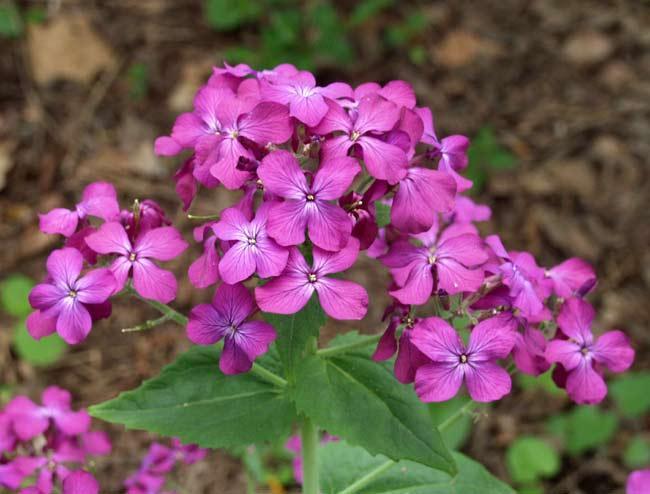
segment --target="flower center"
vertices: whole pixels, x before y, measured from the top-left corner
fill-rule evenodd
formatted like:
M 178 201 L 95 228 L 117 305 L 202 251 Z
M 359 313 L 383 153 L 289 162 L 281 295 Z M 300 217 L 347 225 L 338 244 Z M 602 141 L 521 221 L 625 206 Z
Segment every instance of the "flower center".
M 308 275 L 308 279 L 309 283 L 314 283 L 317 281 L 317 277 L 315 273 L 309 273 Z
M 361 134 L 359 131 L 355 130 L 351 132 L 350 139 L 353 142 L 357 141 L 361 135 Z
M 73 299 L 77 297 L 77 291 L 71 289 L 70 291 L 69 289 L 68 296 Z
M 315 195 L 311 193 L 307 193 L 309 194 L 306 194 L 306 199 L 308 202 L 312 202 L 315 201 Z
M 232 139 L 237 139 L 239 135 L 239 133 L 237 129 L 232 129 L 228 131 L 228 137 Z
M 137 256 L 135 252 L 131 252 L 128 257 L 129 261 L 133 262 L 135 261 Z
M 586 347 L 582 347 L 581 350 L 580 350 L 583 356 L 587 356 L 590 352 L 589 353 L 589 348 L 585 346 Z
M 428 257 L 428 264 L 433 265 L 435 264 L 437 259 L 436 255 L 432 254 L 431 253 Z
M 248 237 L 247 241 L 249 245 L 256 245 L 256 239 L 253 237 Z
M 468 356 L 465 354 L 461 354 L 459 359 L 460 361 L 460 363 L 464 364 L 468 362 Z
M 412 329 L 414 325 L 414 320 L 411 316 L 407 316 L 407 317 L 403 319 L 403 322 L 408 329 Z

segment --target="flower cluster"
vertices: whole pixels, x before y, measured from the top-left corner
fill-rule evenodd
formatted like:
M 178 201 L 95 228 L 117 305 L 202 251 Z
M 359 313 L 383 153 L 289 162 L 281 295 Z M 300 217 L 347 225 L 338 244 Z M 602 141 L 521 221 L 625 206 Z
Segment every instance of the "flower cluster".
M 111 312 L 110 297 L 122 291 L 131 279 L 134 290 L 142 297 L 165 303 L 176 298 L 177 280 L 171 272 L 160 268 L 154 261 L 168 261 L 180 255 L 188 245 L 166 217 L 160 206 L 153 201 L 135 202 L 133 210 L 120 210 L 115 189 L 110 183 L 98 182 L 89 185 L 83 192 L 83 199 L 73 211 L 58 208 L 40 216 L 40 228 L 45 233 L 63 235 L 66 240 L 63 248 L 53 251 L 47 259 L 47 277 L 30 292 L 29 301 L 35 310 L 27 320 L 27 329 L 35 339 L 57 332 L 68 344 L 79 344 L 89 335 L 93 321 L 108 317 Z M 85 268 L 104 264 L 109 267 Z
M 139 469 L 124 482 L 127 494 L 175 494 L 170 491 L 163 491 L 166 483 L 166 475 L 172 471 L 179 462 L 189 465 L 200 461 L 206 457 L 208 451 L 193 445 L 184 445 L 177 439 L 173 437 L 170 447 L 156 442 L 151 444 L 149 449 L 142 461 Z
M 68 392 L 52 385 L 44 390 L 42 397 L 42 405 L 38 405 L 25 396 L 16 396 L 0 412 L 0 486 L 24 494 L 49 494 L 56 491 L 65 494 L 99 494 L 99 484 L 87 469 L 90 456 L 107 455 L 111 452 L 111 442 L 104 432 L 90 430 L 90 417 L 85 410 L 74 411 L 71 407 L 71 397 Z

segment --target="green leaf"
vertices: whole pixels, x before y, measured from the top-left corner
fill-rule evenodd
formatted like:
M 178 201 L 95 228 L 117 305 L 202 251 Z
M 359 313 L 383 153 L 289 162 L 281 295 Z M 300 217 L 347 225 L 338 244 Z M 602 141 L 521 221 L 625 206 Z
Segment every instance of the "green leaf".
M 310 9 L 308 14 L 309 22 L 307 29 L 313 38 L 309 48 L 311 55 L 323 63 L 337 66 L 346 65 L 352 61 L 354 53 L 351 45 L 348 39 L 344 24 L 335 7 L 330 2 L 317 2 Z
M 386 226 L 391 223 L 390 216 L 391 207 L 381 202 L 375 202 L 376 215 L 376 219 L 378 227 L 382 228 Z
M 28 277 L 21 274 L 13 274 L 0 283 L 0 303 L 4 311 L 13 316 L 18 317 L 26 317 L 32 310 L 28 300 L 28 295 L 35 283 Z
M 459 453 L 454 453 L 453 457 L 458 465 L 458 475 L 453 478 L 442 472 L 411 461 L 401 461 L 396 463 L 357 492 L 365 494 L 516 494 L 511 488 L 490 474 L 482 465 Z M 372 456 L 362 448 L 351 446 L 342 441 L 322 445 L 319 452 L 321 479 L 321 487 L 323 494 L 337 494 L 354 482 L 386 462 L 387 458 L 383 456 Z
M 22 359 L 36 366 L 46 366 L 55 363 L 64 353 L 67 347 L 66 343 L 56 334 L 44 337 L 39 340 L 35 340 L 28 332 L 25 325 L 24 319 L 16 326 L 13 337 L 13 347 Z
M 389 367 L 357 355 L 345 355 L 324 359 L 314 356 L 304 359 L 296 369 L 296 382 L 293 395 L 297 408 L 330 433 L 363 447 L 373 454 L 383 454 L 395 460 L 408 459 L 451 473 L 455 471 L 454 462 L 438 430 L 432 427 L 427 407 L 418 400 L 412 389 L 396 381 Z
M 506 463 L 510 474 L 513 480 L 518 483 L 532 483 L 542 478 L 551 477 L 557 474 L 559 471 L 561 463 L 558 453 L 546 442 L 538 438 L 530 436 L 523 436 L 514 441 L 508 449 L 506 455 Z
M 204 13 L 205 19 L 210 26 L 219 31 L 226 31 L 235 29 L 246 23 L 252 22 L 258 19 L 261 15 L 263 11 L 263 3 L 255 0 L 205 0 L 204 7 Z
M 141 100 L 147 95 L 149 84 L 149 71 L 148 66 L 144 63 L 139 62 L 131 65 L 128 71 L 128 78 L 130 89 L 129 93 L 131 98 L 137 101 Z
M 570 413 L 550 419 L 547 429 L 564 440 L 568 452 L 572 455 L 577 456 L 588 450 L 607 444 L 616 432 L 618 425 L 618 419 L 613 413 L 603 411 L 595 407 L 585 406 L 578 406 Z
M 650 443 L 647 441 L 639 437 L 634 437 L 631 441 L 624 452 L 623 459 L 626 466 L 631 469 L 635 469 L 643 467 L 650 464 Z
M 441 432 L 447 446 L 451 449 L 455 450 L 461 447 L 466 441 L 471 431 L 472 425 L 472 418 L 470 414 L 464 414 L 451 425 Z M 446 402 L 432 403 L 427 404 L 428 409 L 434 425 L 437 426 L 443 422 L 453 414 L 466 403 L 467 397 L 459 395 Z
M 24 27 L 20 14 L 17 8 L 11 4 L 0 5 L 0 37 L 14 38 L 18 37 L 23 33 Z
M 312 338 L 318 336 L 320 328 L 324 325 L 327 320 L 315 293 L 306 306 L 296 314 L 290 315 L 264 314 L 264 318 L 275 328 L 278 334 L 276 344 L 280 360 L 284 366 L 286 377 L 290 382 L 294 379 L 296 365 L 304 356 L 307 342 Z
M 497 169 L 508 169 L 516 166 L 516 158 L 505 148 L 499 143 L 492 128 L 488 126 L 481 128 L 475 137 L 471 142 L 468 152 L 469 165 L 466 171 L 467 177 L 474 182 L 473 191 L 478 192 L 483 188 L 490 168 Z
M 610 392 L 615 401 L 617 406 L 625 416 L 632 418 L 636 418 L 641 416 L 650 411 L 650 381 L 650 372 L 638 372 L 627 374 L 619 378 L 610 385 Z
M 26 23 L 33 24 L 41 24 L 46 21 L 47 17 L 47 13 L 45 9 L 41 7 L 35 6 L 29 8 L 25 11 L 23 16 Z
M 525 390 L 531 390 L 540 389 L 551 395 L 558 396 L 564 396 L 566 395 L 565 391 L 557 387 L 552 379 L 552 372 L 550 370 L 538 376 L 532 376 L 527 374 L 519 373 L 516 375 L 516 379 L 520 387 Z
M 381 11 L 396 5 L 396 0 L 363 0 L 365 1 L 358 2 L 350 15 L 349 22 L 350 27 L 355 27 L 365 22 L 378 15 Z
M 219 351 L 213 347 L 193 347 L 171 364 L 165 367 L 159 376 L 145 382 L 137 389 L 122 393 L 117 398 L 89 408 L 91 415 L 109 422 L 122 424 L 131 429 L 141 429 L 167 436 L 179 437 L 182 441 L 210 448 L 229 447 L 279 439 L 287 436 L 296 417 L 294 407 L 281 390 L 249 373 L 232 376 L 223 375 L 218 369 Z M 272 356 L 268 353 L 258 362 L 268 368 L 273 368 Z

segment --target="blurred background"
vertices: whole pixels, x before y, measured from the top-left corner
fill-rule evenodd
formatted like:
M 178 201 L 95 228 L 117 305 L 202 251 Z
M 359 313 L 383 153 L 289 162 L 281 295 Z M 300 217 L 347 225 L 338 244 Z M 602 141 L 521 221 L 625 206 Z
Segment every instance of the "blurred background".
M 462 133 L 472 138 L 468 175 L 474 182 L 476 200 L 488 204 L 495 214 L 483 231 L 499 232 L 509 248 L 530 250 L 546 267 L 577 255 L 596 265 L 600 285 L 591 299 L 598 309 L 597 332 L 616 327 L 628 332 L 638 353 L 632 374 L 611 381 L 609 398 L 597 408 L 574 407 L 546 376 L 539 380 L 517 378 L 513 395 L 457 426 L 450 440 L 524 494 L 621 494 L 628 470 L 650 465 L 650 95 L 650 4 L 646 1 L 497 0 L 438 2 L 395 0 L 104 0 L 0 1 L 0 345 L 0 404 L 18 392 L 37 398 L 48 383 L 70 388 L 79 407 L 97 403 L 140 384 L 189 346 L 181 327 L 168 325 L 146 334 L 122 334 L 119 330 L 154 316 L 147 307 L 116 302 L 112 319 L 97 324 L 87 342 L 68 350 L 54 337 L 36 345 L 26 335 L 23 322 L 26 312 L 24 294 L 43 275 L 45 256 L 59 241 L 38 232 L 37 213 L 76 203 L 84 186 L 95 180 L 113 181 L 126 207 L 135 197 L 157 199 L 190 239 L 192 225 L 182 212 L 169 177 L 181 162 L 153 155 L 153 139 L 169 131 L 177 113 L 190 109 L 194 93 L 216 64 L 244 62 L 261 69 L 288 61 L 315 72 L 320 83 L 404 79 L 413 83 L 420 103 L 432 107 L 439 135 Z M 244 469 L 236 454 L 218 452 L 177 475 L 177 491 L 185 493 L 244 493 Z M 152 437 L 97 423 L 113 435 L 114 454 L 96 465 L 104 493 L 118 493 L 123 479 L 136 468 Z M 260 482 L 259 492 L 293 492 L 289 462 L 282 448 L 258 451 L 249 469 Z M 218 211 L 230 200 L 223 192 L 202 195 L 191 208 L 199 215 Z M 211 294 L 193 290 L 183 276 L 176 306 L 185 311 Z M 369 333 L 383 330 L 379 322 L 385 297 L 377 292 L 361 329 Z M 355 274 L 367 287 L 382 286 L 385 276 L 377 264 L 369 264 Z M 199 247 L 173 267 L 182 276 Z

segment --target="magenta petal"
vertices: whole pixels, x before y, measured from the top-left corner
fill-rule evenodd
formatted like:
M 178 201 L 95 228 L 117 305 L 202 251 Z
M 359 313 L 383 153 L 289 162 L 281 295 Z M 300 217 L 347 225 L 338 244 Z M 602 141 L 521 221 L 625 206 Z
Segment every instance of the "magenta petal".
M 269 143 L 281 144 L 287 141 L 291 136 L 293 130 L 289 118 L 289 112 L 285 105 L 272 102 L 261 102 L 253 110 L 242 117 L 238 123 L 240 135 L 253 141 L 262 146 L 266 146 Z
M 63 494 L 98 494 L 100 489 L 99 483 L 97 481 L 90 473 L 83 471 L 75 471 L 66 476 L 63 482 Z
M 568 298 L 576 294 L 583 295 L 595 285 L 596 279 L 596 275 L 592 266 L 583 260 L 578 258 L 571 258 L 549 270 L 548 276 L 552 279 L 555 293 L 561 297 Z
M 316 246 L 329 251 L 339 251 L 347 245 L 351 237 L 352 225 L 347 213 L 337 205 L 319 201 L 310 207 L 314 209 L 308 209 L 309 213 L 308 226 L 310 238 Z
M 235 374 L 249 371 L 253 361 L 259 356 L 267 352 L 270 345 L 277 336 L 275 330 L 270 324 L 260 321 L 251 321 L 243 324 L 230 336 L 226 337 L 224 349 L 220 359 L 220 368 L 224 374 Z
M 60 302 L 67 294 L 66 288 L 47 283 L 43 283 L 37 285 L 32 288 L 28 296 L 30 305 L 34 308 L 42 311 L 46 311 Z M 54 314 L 46 314 L 46 316 L 50 316 Z
M 77 344 L 81 342 L 86 338 L 90 331 L 92 326 L 92 319 L 87 309 L 82 303 L 70 299 L 66 299 L 60 303 L 60 310 L 57 320 L 57 333 L 69 344 Z
M 90 426 L 90 417 L 87 412 L 83 411 L 58 413 L 53 417 L 56 425 L 61 431 L 70 436 L 75 436 L 87 432 Z
M 389 359 L 394 355 L 397 350 L 396 330 L 399 324 L 399 319 L 392 319 L 389 324 L 386 330 L 381 337 L 371 358 L 375 361 L 384 361 Z
M 436 264 L 439 283 L 438 287 L 445 290 L 450 294 L 455 294 L 463 292 L 473 292 L 478 290 L 482 284 L 485 277 L 482 269 L 469 269 L 452 259 L 445 258 L 439 260 Z
M 77 295 L 79 302 L 90 304 L 97 304 L 105 302 L 114 292 L 116 287 L 116 280 L 110 269 L 106 268 L 103 268 L 90 271 L 83 277 L 79 279 L 76 285 Z
M 412 344 L 431 360 L 437 362 L 458 363 L 458 356 L 464 352 L 464 346 L 458 334 L 447 322 L 440 318 L 436 317 L 430 317 L 419 321 L 411 331 L 410 340 Z
M 257 171 L 258 175 L 262 181 L 265 188 L 269 191 L 284 198 L 299 199 L 303 199 L 307 190 L 307 183 L 304 175 L 296 158 L 289 152 L 282 150 L 276 150 L 264 157 Z
M 253 159 L 254 157 L 251 152 L 242 145 L 237 139 L 231 138 L 225 138 L 221 143 L 219 147 L 219 156 L 218 160 L 210 169 L 211 174 L 215 177 L 228 189 L 233 190 L 240 188 L 250 176 L 249 172 L 242 171 L 237 168 L 238 160 L 242 157 Z
M 401 80 L 394 80 L 387 83 L 379 92 L 379 94 L 388 100 L 391 101 L 399 106 L 403 106 L 410 109 L 414 107 L 416 103 L 416 97 L 412 86 L 408 82 Z
M 134 250 L 139 256 L 156 259 L 162 261 L 166 261 L 174 259 L 187 249 L 188 244 L 174 227 L 169 226 L 151 229 L 147 231 L 136 240 Z
M 50 335 L 56 331 L 56 317 L 50 317 L 44 316 L 40 310 L 36 310 L 29 315 L 26 320 L 26 326 L 27 330 L 32 337 L 37 340 Z
M 468 351 L 472 356 L 472 362 L 507 358 L 510 353 L 515 343 L 516 337 L 516 322 L 510 315 L 505 314 L 496 316 L 486 319 L 475 326 L 472 331 L 469 340 Z
M 57 208 L 48 212 L 48 213 L 39 215 L 39 227 L 42 232 L 48 234 L 60 234 L 66 237 L 71 236 L 75 231 L 77 227 L 79 219 L 78 214 L 74 211 L 62 208 Z
M 46 262 L 47 271 L 53 279 L 55 284 L 63 283 L 68 287 L 72 287 L 80 274 L 83 266 L 83 256 L 78 250 L 71 248 L 64 248 L 62 249 L 54 250 L 49 256 Z
M 25 441 L 29 440 L 41 434 L 47 430 L 49 426 L 49 419 L 41 413 L 41 408 L 24 396 L 18 396 L 10 401 L 5 408 L 5 412 L 12 418 L 14 431 L 20 440 Z
M 78 210 L 82 210 L 85 215 L 93 216 L 99 218 L 110 221 L 118 217 L 120 213 L 119 204 L 117 198 L 117 194 L 114 186 L 107 182 L 95 182 L 88 185 L 83 192 L 83 202 L 77 206 Z
M 488 255 L 484 248 L 480 237 L 472 233 L 461 233 L 474 228 L 469 225 L 459 225 L 456 227 L 450 227 L 445 230 L 441 236 L 440 244 L 436 253 L 438 257 L 447 257 L 451 258 L 467 267 L 479 266 L 488 260 Z M 452 231 L 460 233 L 458 235 Z M 455 235 L 450 237 L 447 235 Z
M 315 285 L 321 305 L 324 311 L 331 317 L 338 320 L 361 320 L 367 314 L 368 300 L 368 295 L 365 289 L 356 283 L 350 281 L 331 278 L 325 278 L 318 281 Z
M 563 333 L 569 337 L 577 341 L 590 343 L 593 338 L 591 331 L 591 325 L 595 316 L 595 312 L 592 306 L 587 302 L 580 299 L 573 298 L 566 301 L 561 310 L 557 318 L 557 322 Z
M 131 250 L 131 243 L 123 226 L 117 222 L 107 222 L 102 225 L 97 232 L 90 234 L 86 239 L 86 243 L 91 249 L 100 254 L 106 254 L 115 253 L 128 256 Z
M 115 291 L 116 293 L 122 290 L 126 284 L 128 278 L 133 264 L 127 257 L 119 256 L 113 262 L 110 267 L 110 269 L 114 276 L 115 277 L 116 285 Z
M 628 478 L 626 485 L 626 494 L 648 494 L 650 491 L 650 468 L 645 470 L 638 470 L 631 473 Z
M 359 241 L 355 238 L 350 238 L 348 243 L 344 248 L 337 252 L 332 252 L 317 248 L 313 248 L 313 254 L 314 260 L 313 265 L 314 269 L 320 276 L 344 271 L 352 266 L 358 257 L 359 249 Z
M 290 104 L 291 115 L 293 116 L 310 127 L 316 126 L 328 112 L 328 106 L 323 97 L 319 94 L 315 93 L 305 97 L 301 96 L 292 97 Z
M 62 411 L 68 411 L 71 407 L 71 400 L 72 398 L 70 392 L 57 386 L 49 386 L 43 391 L 42 398 L 42 402 L 44 406 L 50 408 Z
M 219 280 L 219 268 L 218 270 L 219 259 L 215 244 L 217 238 L 213 236 L 207 239 L 204 244 L 204 253 L 190 265 L 188 272 L 188 276 L 192 284 L 198 288 L 205 288 L 215 283 Z
M 307 225 L 308 217 L 305 208 L 305 201 L 289 200 L 287 201 L 273 204 L 269 217 L 267 225 L 268 234 L 280 245 L 285 246 L 297 245 L 303 243 L 305 239 L 305 230 Z
M 346 111 L 336 102 L 330 99 L 326 99 L 325 101 L 329 109 L 327 113 L 320 122 L 313 130 L 313 132 L 319 135 L 325 135 L 337 131 L 351 132 L 352 128 L 352 122 Z
M 257 251 L 255 257 L 258 275 L 262 278 L 274 277 L 280 275 L 286 266 L 290 252 L 287 248 L 278 246 L 276 242 L 268 237 L 258 238 L 257 245 Z
M 168 136 L 163 136 L 156 138 L 154 145 L 154 151 L 156 155 L 161 156 L 174 156 L 180 153 L 184 149 L 181 145 L 172 138 Z
M 581 364 L 570 372 L 569 372 L 566 383 L 566 390 L 572 400 L 580 404 L 596 404 L 601 402 L 607 394 L 607 387 L 602 377 L 593 367 L 592 363 L 582 358 Z
M 395 376 L 399 382 L 406 384 L 414 382 L 417 369 L 426 364 L 430 363 L 430 360 L 412 343 L 411 338 L 413 331 L 406 329 L 400 337 L 398 354 L 394 366 Z
M 107 455 L 111 453 L 112 447 L 108 434 L 103 431 L 91 431 L 86 433 L 81 437 L 83 448 L 88 454 L 95 455 Z
M 575 342 L 567 340 L 554 340 L 548 343 L 545 354 L 547 360 L 552 363 L 561 363 L 564 368 L 569 371 L 574 369 L 580 365 L 583 359 L 580 346 L 575 343 Z
M 400 114 L 400 109 L 393 103 L 378 96 L 373 95 L 361 99 L 358 108 L 358 116 L 354 126 L 357 131 L 362 134 L 369 132 L 387 132 L 391 130 L 398 121 Z
M 415 391 L 422 402 L 441 402 L 446 401 L 454 397 L 458 392 L 463 380 L 463 373 L 457 363 L 432 363 L 421 366 L 417 369 L 415 379 Z
M 351 185 L 354 178 L 362 169 L 354 158 L 346 157 L 333 157 L 322 163 L 314 178 L 313 190 L 319 199 L 326 200 L 332 200 L 337 199 L 343 195 Z
M 623 372 L 630 368 L 634 360 L 635 352 L 631 346 L 628 337 L 621 331 L 616 330 L 606 332 L 601 335 L 593 346 L 591 350 L 596 361 L 604 365 L 613 372 Z
M 294 314 L 303 308 L 309 300 L 314 290 L 313 285 L 308 282 L 306 276 L 301 276 L 285 273 L 266 284 L 255 288 L 255 296 L 257 303 L 262 311 L 267 312 L 281 314 Z
M 247 240 L 244 227 L 248 225 L 249 221 L 241 210 L 237 208 L 232 207 L 224 210 L 221 214 L 220 220 L 212 226 L 214 232 L 221 240 Z
M 231 285 L 243 281 L 252 276 L 256 269 L 256 263 L 253 249 L 245 242 L 236 242 L 223 256 L 219 263 L 219 273 L 224 282 Z
M 163 303 L 167 303 L 171 301 L 175 298 L 177 290 L 177 282 L 175 276 L 169 271 L 161 269 L 148 259 L 138 259 L 133 265 L 133 282 L 136 292 L 143 297 Z
M 549 369 L 551 364 L 547 360 L 545 354 L 546 348 L 548 344 L 544 334 L 538 330 L 530 327 L 526 329 L 524 334 L 517 333 L 517 338 L 512 352 L 513 358 L 518 370 L 526 374 L 537 376 L 545 372 Z
M 510 375 L 502 368 L 493 362 L 488 361 L 466 366 L 465 375 L 465 381 L 470 395 L 473 400 L 479 402 L 489 402 L 498 400 L 510 393 L 512 384 Z
M 420 305 L 425 303 L 431 295 L 433 287 L 433 276 L 431 266 L 426 263 L 413 263 L 410 267 L 409 274 L 402 288 L 388 292 L 403 304 L 410 305 Z
M 213 297 L 212 304 L 221 315 L 232 324 L 238 325 L 246 319 L 255 309 L 253 298 L 249 290 L 243 285 L 239 283 L 234 285 L 223 284 L 218 287 Z
M 363 136 L 357 140 L 363 151 L 363 158 L 369 174 L 378 179 L 385 180 L 391 184 L 395 184 L 405 177 L 407 173 L 406 169 L 408 165 L 407 157 L 403 150 L 396 146 L 385 142 L 373 137 Z
M 211 304 L 200 304 L 191 310 L 187 327 L 187 337 L 194 343 L 202 345 L 210 345 L 215 343 L 222 338 L 229 327 L 226 320 L 216 310 Z

